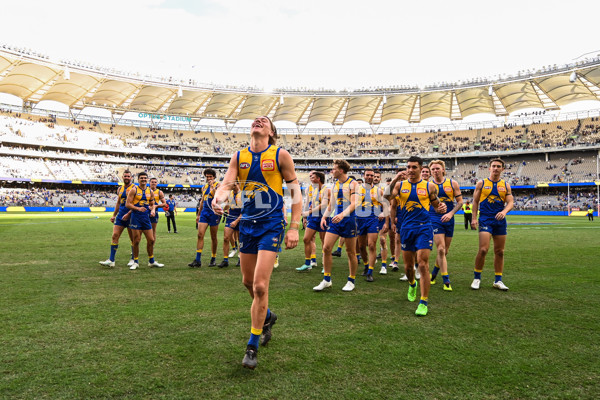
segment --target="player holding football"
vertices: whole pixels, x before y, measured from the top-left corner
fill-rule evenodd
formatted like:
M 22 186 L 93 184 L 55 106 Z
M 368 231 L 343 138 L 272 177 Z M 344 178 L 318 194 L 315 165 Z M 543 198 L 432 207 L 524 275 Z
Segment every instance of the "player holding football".
M 478 209 L 480 214 L 478 219 L 474 218 L 471 224 L 474 229 L 479 228 L 479 249 L 475 261 L 474 279 L 471 285 L 472 289 L 476 290 L 480 289 L 481 273 L 485 264 L 485 259 L 490 246 L 490 239 L 493 239 L 494 247 L 494 258 L 495 280 L 493 284 L 494 288 L 504 291 L 510 289 L 502 282 L 502 277 L 504 265 L 504 253 L 507 231 L 506 215 L 513 207 L 514 201 L 509 183 L 500 178 L 506 164 L 502 160 L 497 158 L 490 161 L 490 177 L 480 181 L 476 185 L 473 197 L 473 215 L 477 215 Z
M 243 282 L 252 298 L 251 315 L 251 332 L 242 365 L 253 370 L 257 365 L 257 353 L 261 334 L 263 334 L 261 345 L 266 345 L 272 337 L 272 328 L 278 317 L 268 308 L 269 292 L 269 284 L 277 253 L 284 241 L 287 249 L 292 249 L 298 244 L 302 196 L 292 158 L 286 150 L 276 146 L 277 132 L 271 120 L 265 116 L 259 116 L 252 122 L 250 146 L 233 155 L 221 186 L 216 191 L 212 206 L 217 214 L 222 214 L 224 206 L 237 179 L 242 191 L 242 216 L 240 224 L 240 257 Z M 292 198 L 291 213 L 291 221 L 284 240 L 283 189 L 283 179 L 286 184 Z

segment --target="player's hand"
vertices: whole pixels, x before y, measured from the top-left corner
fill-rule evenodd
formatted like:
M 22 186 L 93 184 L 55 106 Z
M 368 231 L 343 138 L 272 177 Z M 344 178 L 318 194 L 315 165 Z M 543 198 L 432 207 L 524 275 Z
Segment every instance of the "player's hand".
M 214 198 L 211 204 L 213 212 L 218 215 L 223 215 L 224 211 L 223 206 L 224 208 L 225 204 L 221 202 L 217 201 L 217 198 Z
M 129 218 L 131 214 L 132 213 L 128 213 L 124 215 L 121 219 L 124 221 L 130 220 L 129 219 Z
M 472 221 L 471 224 L 472 229 L 475 230 L 478 228 L 478 220 L 476 219 Z
M 327 220 L 324 216 L 321 220 L 320 226 L 322 229 L 326 229 L 327 227 Z
M 447 210 L 447 207 L 445 203 L 441 202 L 440 203 L 436 209 L 436 212 L 440 214 L 445 214 Z
M 307 218 L 303 217 L 302 220 L 302 225 L 304 229 L 306 228 L 307 224 Z
M 444 223 L 448 222 L 452 219 L 453 215 L 450 213 L 445 213 L 441 218 L 441 222 L 445 222 Z
M 150 216 L 153 217 L 157 214 L 156 213 L 154 209 L 150 212 Z
M 115 215 L 114 217 L 113 215 L 110 219 L 111 223 L 114 223 L 116 219 Z
M 199 223 L 200 215 L 197 215 L 196 222 L 197 223 Z
M 235 220 L 230 223 L 230 227 L 234 228 L 238 225 L 238 221 L 237 219 Z
M 495 219 L 499 221 L 504 220 L 506 215 L 506 213 L 502 212 L 500 212 L 496 214 Z
M 286 249 L 291 249 L 295 248 L 298 244 L 299 238 L 299 234 L 298 230 L 294 229 L 289 229 L 286 234 L 285 237 L 284 242 L 285 240 Z
M 381 233 L 385 234 L 387 233 L 389 229 L 387 224 L 384 224 L 382 228 Z
M 337 223 L 341 222 L 343 218 L 344 218 L 342 214 L 339 214 L 337 215 L 331 219 L 332 224 L 333 223 Z
M 301 214 L 302 217 L 305 218 L 310 214 L 310 212 L 308 209 L 307 211 L 303 211 Z
M 392 229 L 394 233 L 398 233 L 397 231 L 397 227 L 395 223 L 392 227 Z
M 379 214 L 378 217 L 378 218 L 380 221 L 384 219 L 385 217 L 383 212 Z

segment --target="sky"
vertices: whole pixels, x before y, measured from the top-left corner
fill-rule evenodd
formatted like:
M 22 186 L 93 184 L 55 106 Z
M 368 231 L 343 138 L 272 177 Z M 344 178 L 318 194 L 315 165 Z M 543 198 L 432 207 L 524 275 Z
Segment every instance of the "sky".
M 501 1 L 415 1 L 251 0 L 106 0 L 93 2 L 60 0 L 0 0 L 2 15 L 0 26 L 0 43 L 33 49 L 56 59 L 80 60 L 103 66 L 156 75 L 192 78 L 199 82 L 227 85 L 255 86 L 268 92 L 281 87 L 343 90 L 382 86 L 417 85 L 421 87 L 443 81 L 455 82 L 475 77 L 515 73 L 519 70 L 571 62 L 586 53 L 600 54 L 600 46 L 597 24 L 589 22 L 600 10 L 600 1 L 511 0 Z

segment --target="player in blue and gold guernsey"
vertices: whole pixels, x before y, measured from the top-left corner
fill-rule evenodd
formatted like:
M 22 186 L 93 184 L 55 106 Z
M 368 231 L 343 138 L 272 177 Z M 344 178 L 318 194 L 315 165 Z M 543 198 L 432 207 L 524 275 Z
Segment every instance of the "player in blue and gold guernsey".
M 350 240 L 345 240 L 349 267 L 349 275 L 346 283 L 342 290 L 349 292 L 355 288 L 355 280 L 357 268 L 356 247 L 356 216 L 355 209 L 358 203 L 358 183 L 347 175 L 350 168 L 349 162 L 343 160 L 333 160 L 332 176 L 337 180 L 333 187 L 330 200 L 321 221 L 321 228 L 328 226 L 323 245 L 323 255 L 324 277 L 320 284 L 313 288 L 314 291 L 321 291 L 332 286 L 331 273 L 333 261 L 331 251 L 339 236 Z M 328 219 L 332 215 L 330 223 Z
M 251 138 L 249 147 L 235 153 L 232 157 L 226 174 L 213 199 L 213 210 L 218 214 L 222 214 L 230 192 L 237 179 L 242 191 L 242 216 L 240 224 L 240 257 L 243 282 L 252 298 L 251 315 L 251 332 L 242 365 L 253 370 L 257 364 L 257 353 L 261 334 L 263 335 L 261 345 L 266 345 L 272 337 L 272 328 L 278 317 L 268 308 L 269 290 L 269 283 L 276 257 L 283 241 L 288 249 L 296 247 L 298 243 L 302 201 L 302 195 L 297 179 L 293 160 L 287 151 L 276 146 L 277 131 L 271 120 L 265 116 L 255 118 L 251 126 Z M 284 179 L 292 199 L 291 209 L 292 215 L 288 230 L 284 238 L 283 185 Z
M 127 228 L 131 243 L 131 258 L 128 266 L 133 265 L 133 235 L 131 229 L 129 228 L 130 218 L 130 210 L 125 206 L 128 192 L 135 186 L 132 181 L 132 176 L 130 171 L 127 168 L 122 174 L 123 184 L 119 188 L 117 192 L 117 202 L 114 209 L 113 215 L 110 219 L 111 223 L 113 223 L 113 231 L 111 239 L 111 246 L 110 255 L 107 260 L 98 262 L 102 265 L 110 267 L 115 267 L 115 258 L 118 247 L 118 243 L 124 229 Z
M 309 174 L 310 182 L 307 192 L 305 209 L 301 215 L 306 218 L 306 226 L 303 240 L 305 253 L 305 264 L 295 269 L 301 272 L 309 271 L 317 265 L 316 260 L 316 233 L 319 233 L 322 248 L 327 229 L 321 227 L 321 220 L 328 203 L 331 196 L 331 189 L 325 185 L 325 176 L 323 172 L 317 171 L 313 171 Z
M 145 171 L 138 174 L 138 185 L 128 192 L 126 203 L 126 207 L 131 210 L 131 220 L 130 224 L 133 234 L 133 242 L 134 264 L 130 266 L 130 270 L 136 270 L 139 266 L 138 255 L 142 232 L 146 238 L 148 257 L 149 257 L 148 266 L 162 268 L 164 265 L 155 261 L 154 256 L 154 236 L 150 219 L 155 214 L 154 205 L 155 201 L 153 193 L 149 186 L 147 186 L 148 180 L 148 175 Z
M 373 185 L 374 175 L 373 169 L 367 168 L 364 173 L 364 183 L 358 187 L 359 202 L 356 209 L 357 221 L 357 226 L 358 248 L 365 267 L 364 275 L 367 282 L 373 282 L 373 271 L 376 260 L 376 248 L 379 229 L 379 221 L 384 219 L 382 199 L 383 201 L 383 191 L 378 187 Z M 387 206 L 387 201 L 384 202 Z M 386 206 L 386 213 L 388 212 Z
M 429 258 L 433 243 L 433 230 L 431 224 L 429 212 L 430 206 L 433 205 L 438 213 L 446 213 L 446 205 L 438 200 L 437 193 L 437 185 L 421 179 L 421 173 L 423 162 L 421 158 L 416 156 L 411 156 L 407 162 L 407 180 L 400 181 L 403 174 L 399 172 L 392 182 L 394 188 L 388 198 L 399 195 L 400 214 L 397 218 L 400 223 L 400 240 L 406 275 L 409 282 L 409 287 L 407 296 L 409 301 L 416 301 L 417 284 L 414 266 L 417 261 L 421 277 L 421 298 L 415 314 L 419 316 L 426 316 L 428 309 L 428 296 L 430 287 Z
M 472 222 L 473 229 L 479 227 L 479 249 L 475 261 L 474 279 L 471 285 L 472 289 L 476 290 L 480 289 L 481 273 L 485 264 L 485 258 L 490 246 L 490 239 L 493 238 L 494 248 L 494 259 L 495 279 L 493 287 L 507 292 L 508 288 L 503 282 L 502 278 L 504 263 L 504 253 L 507 231 L 506 214 L 512 209 L 514 201 L 510 185 L 501 178 L 505 163 L 500 159 L 494 159 L 490 161 L 490 177 L 477 183 L 473 196 L 473 215 L 477 215 L 479 209 L 479 219 L 474 218 Z
M 207 229 L 210 227 L 211 242 L 211 255 L 209 267 L 216 267 L 216 257 L 218 242 L 218 227 L 221 219 L 221 215 L 217 215 L 212 208 L 212 201 L 219 184 L 216 180 L 216 172 L 210 168 L 203 171 L 203 173 L 206 179 L 206 183 L 202 189 L 202 196 L 198 208 L 200 212 L 197 218 L 198 227 L 196 259 L 187 265 L 190 267 L 201 267 L 201 258 L 204 245 L 204 237 Z
M 154 236 L 155 243 L 156 245 L 156 229 L 159 218 L 159 215 L 157 209 L 165 206 L 166 205 L 164 193 L 157 187 L 158 183 L 158 179 L 154 177 L 150 179 L 150 188 L 152 191 L 155 202 L 153 207 L 155 212 L 154 216 L 150 218 L 151 223 Z
M 447 208 L 447 213 L 442 215 L 437 213 L 435 209 L 430 208 L 430 214 L 434 236 L 434 241 L 437 253 L 435 265 L 431 275 L 431 284 L 434 285 L 438 272 L 441 270 L 444 285 L 443 291 L 452 291 L 448 270 L 447 259 L 447 255 L 452 241 L 455 224 L 454 216 L 458 210 L 462 209 L 463 200 L 459 185 L 457 181 L 445 177 L 445 162 L 441 160 L 434 160 L 429 163 L 429 168 L 433 178 L 432 182 L 438 187 L 438 199 L 445 203 Z
M 242 194 L 237 183 L 233 186 L 233 191 L 229 194 L 228 203 L 224 210 L 226 217 L 223 241 L 223 261 L 217 266 L 220 268 L 225 268 L 229 266 L 229 259 L 235 255 L 237 249 L 235 244 L 237 239 L 236 233 L 239 233 L 239 224 L 241 220 Z M 233 249 L 230 254 L 230 245 L 232 245 Z

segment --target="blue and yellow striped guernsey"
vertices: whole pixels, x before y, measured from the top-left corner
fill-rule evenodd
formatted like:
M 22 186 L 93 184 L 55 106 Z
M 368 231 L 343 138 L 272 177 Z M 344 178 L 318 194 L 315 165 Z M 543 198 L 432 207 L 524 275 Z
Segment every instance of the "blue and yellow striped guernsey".
M 481 215 L 484 216 L 495 217 L 495 215 L 503 210 L 505 205 L 507 191 L 506 182 L 502 179 L 496 182 L 495 182 L 487 178 L 482 181 L 483 183 L 479 203 L 479 210 Z
M 368 191 L 364 185 L 360 185 L 358 189 L 359 199 L 359 204 L 356 209 L 357 217 L 362 218 L 371 217 L 375 216 L 376 217 L 380 215 L 382 211 L 382 205 L 378 199 L 378 189 L 376 186 L 372 186 Z
M 266 220 L 276 218 L 283 219 L 283 180 L 279 165 L 279 158 L 280 148 L 270 144 L 266 149 L 261 152 L 256 153 L 251 151 L 249 147 L 237 152 L 238 173 L 238 177 L 242 194 L 242 219 L 255 221 Z
M 446 177 L 443 182 L 440 184 L 433 182 L 438 188 L 438 199 L 446 204 L 447 212 L 449 212 L 453 209 L 455 204 L 454 202 L 455 198 L 454 194 L 454 190 L 452 186 L 452 179 Z M 434 207 L 430 205 L 430 213 L 432 221 L 440 221 L 443 214 L 437 213 Z
M 331 217 L 341 213 L 351 204 L 350 191 L 350 187 L 354 179 L 347 177 L 346 181 L 342 182 L 338 181 L 335 182 L 332 192 L 332 196 L 335 196 L 336 206 L 332 211 Z M 351 217 L 355 217 L 357 212 L 353 211 L 352 213 L 347 216 Z
M 308 200 L 309 198 L 308 208 L 316 208 L 320 206 L 323 196 L 323 194 L 326 189 L 325 185 L 319 190 L 311 184 L 308 189 Z M 312 212 L 310 215 L 311 218 L 316 218 L 320 219 L 323 215 L 323 210 L 319 210 L 318 212 Z
M 154 200 L 152 190 L 148 187 L 142 190 L 139 186 L 135 186 L 135 195 L 133 200 L 133 204 L 137 207 L 143 207 L 148 210 L 150 205 Z
M 213 180 L 210 184 L 208 183 L 205 184 L 203 190 L 203 201 L 206 202 L 208 201 L 208 204 L 211 204 L 215 193 L 215 189 L 217 184 L 217 180 Z
M 416 183 L 412 183 L 407 180 L 401 182 L 399 193 L 400 216 L 398 221 L 402 221 L 402 229 L 417 225 L 430 224 L 430 213 L 429 215 L 430 204 L 428 186 L 428 182 L 423 180 Z
M 128 186 L 122 185 L 119 188 L 117 194 L 118 194 L 119 204 L 119 208 L 122 212 L 127 210 L 126 205 L 126 201 L 128 193 L 135 185 L 131 182 Z

